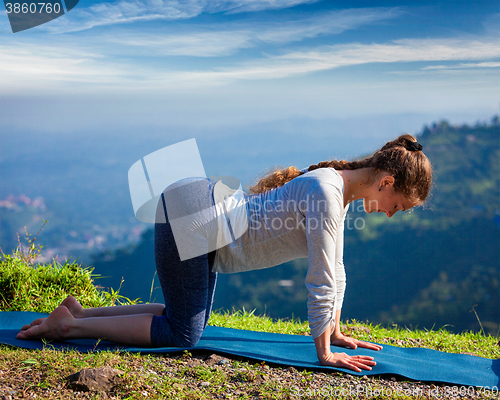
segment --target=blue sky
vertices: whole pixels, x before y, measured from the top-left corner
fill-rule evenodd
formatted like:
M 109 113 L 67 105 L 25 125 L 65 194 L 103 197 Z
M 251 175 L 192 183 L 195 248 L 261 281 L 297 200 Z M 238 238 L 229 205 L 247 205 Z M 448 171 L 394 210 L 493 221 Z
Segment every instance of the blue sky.
M 237 135 L 261 124 L 275 124 L 281 121 L 310 121 L 320 135 L 368 137 L 380 140 L 392 137 L 404 131 L 415 132 L 424 124 L 443 118 L 457 123 L 488 119 L 500 110 L 500 1 L 369 1 L 249 0 L 183 1 L 153 0 L 81 1 L 76 8 L 60 18 L 35 28 L 12 34 L 5 11 L 0 12 L 0 133 L 32 131 L 42 134 L 105 132 L 176 131 L 171 140 L 207 135 Z M 286 128 L 275 133 L 286 136 Z

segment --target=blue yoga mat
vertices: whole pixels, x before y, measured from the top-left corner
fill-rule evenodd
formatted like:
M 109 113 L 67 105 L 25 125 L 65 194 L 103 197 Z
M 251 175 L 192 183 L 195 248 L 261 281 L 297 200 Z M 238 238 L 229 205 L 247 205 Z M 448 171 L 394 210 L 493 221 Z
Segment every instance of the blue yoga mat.
M 495 360 L 466 355 L 448 353 L 422 348 L 402 348 L 383 344 L 383 350 L 378 351 L 363 349 L 332 348 L 332 352 L 344 352 L 350 355 L 369 355 L 374 357 L 377 364 L 371 371 L 356 372 L 349 369 L 321 366 L 316 356 L 315 346 L 312 337 L 308 336 L 268 333 L 208 326 L 197 346 L 188 349 L 191 350 L 205 350 L 230 356 L 232 355 L 283 366 L 291 366 L 313 370 L 321 370 L 325 372 L 339 371 L 355 375 L 394 375 L 418 381 L 444 383 L 454 385 L 484 387 L 500 387 L 500 358 Z M 16 335 L 22 326 L 38 318 L 49 315 L 30 312 L 0 312 L 0 343 L 24 348 L 43 349 L 45 344 L 40 340 L 17 340 Z M 166 348 L 141 348 L 117 345 L 111 342 L 81 339 L 62 342 L 50 342 L 49 347 L 61 350 L 75 349 L 83 352 L 113 350 L 119 349 L 131 352 L 176 354 L 189 348 L 170 347 Z

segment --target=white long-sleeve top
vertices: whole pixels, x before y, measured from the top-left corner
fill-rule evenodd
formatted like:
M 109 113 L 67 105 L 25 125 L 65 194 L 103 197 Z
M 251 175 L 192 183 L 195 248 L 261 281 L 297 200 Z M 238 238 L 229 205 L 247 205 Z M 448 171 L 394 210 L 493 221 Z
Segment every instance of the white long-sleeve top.
M 330 326 L 333 330 L 336 311 L 341 309 L 345 290 L 345 272 L 343 262 L 343 246 L 344 222 L 347 210 L 343 201 L 344 185 L 342 177 L 332 168 L 320 168 L 297 177 L 283 186 L 260 194 L 239 196 L 238 204 L 232 205 L 236 209 L 245 209 L 246 213 L 239 212 L 231 220 L 232 225 L 247 226 L 246 230 L 232 242 L 216 251 L 213 272 L 229 273 L 266 268 L 281 264 L 297 258 L 307 257 L 309 261 L 305 284 L 309 292 L 308 301 L 308 319 L 313 339 L 319 336 Z

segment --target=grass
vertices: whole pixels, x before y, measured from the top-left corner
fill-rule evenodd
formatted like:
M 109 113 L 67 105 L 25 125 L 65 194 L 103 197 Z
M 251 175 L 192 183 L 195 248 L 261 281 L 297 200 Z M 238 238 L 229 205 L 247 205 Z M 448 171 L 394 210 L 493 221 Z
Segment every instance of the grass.
M 42 248 L 35 245 L 36 235 L 33 239 L 27 234 L 27 247 L 19 241 L 19 246 L 10 256 L 3 253 L 0 262 L 0 311 L 14 311 L 19 310 L 51 313 L 70 293 L 80 299 L 84 307 L 99 307 L 135 303 L 139 300 L 131 300 L 119 294 L 119 290 L 110 289 L 110 293 L 95 285 L 95 279 L 99 279 L 99 275 L 93 274 L 93 268 L 84 268 L 75 262 L 67 261 L 62 264 L 54 260 L 50 263 L 42 264 L 34 263 Z
M 165 398 L 210 399 L 215 398 L 254 399 L 329 398 L 326 394 L 346 388 L 347 383 L 360 382 L 374 392 L 365 398 L 388 398 L 403 399 L 428 397 L 408 396 L 403 393 L 378 397 L 372 395 L 387 386 L 387 380 L 376 378 L 362 379 L 339 373 L 329 374 L 271 367 L 263 363 L 253 363 L 238 359 L 230 360 L 221 365 L 210 365 L 199 360 L 209 354 L 153 355 L 113 351 L 81 353 L 74 351 L 64 352 L 53 350 L 48 343 L 42 351 L 0 346 L 0 396 L 46 399 L 67 398 L 113 398 L 128 399 Z M 70 293 L 87 307 L 93 307 L 132 303 L 115 291 L 107 292 L 95 286 L 92 270 L 82 268 L 73 262 L 38 265 L 34 263 L 38 250 L 31 240 L 27 250 L 21 247 L 11 255 L 4 255 L 0 261 L 0 311 L 17 310 L 49 312 Z M 481 357 L 500 358 L 498 338 L 480 333 L 464 332 L 459 335 L 448 332 L 445 327 L 438 330 L 416 330 L 394 325 L 386 327 L 352 320 L 342 324 L 343 333 L 360 339 L 404 347 L 424 347 L 447 352 L 474 354 Z M 234 310 L 230 312 L 216 311 L 211 316 L 210 325 L 269 332 L 303 335 L 309 335 L 309 324 L 296 320 L 273 320 L 267 316 L 256 316 L 252 311 Z M 84 368 L 96 368 L 105 366 L 114 367 L 125 372 L 119 386 L 109 393 L 89 392 L 74 392 L 64 378 Z M 491 396 L 474 389 L 473 398 L 498 398 L 498 391 Z M 340 399 L 363 398 L 342 394 L 335 397 Z M 330 388 L 327 392 L 314 391 L 310 388 Z M 397 383 L 409 386 L 414 383 Z

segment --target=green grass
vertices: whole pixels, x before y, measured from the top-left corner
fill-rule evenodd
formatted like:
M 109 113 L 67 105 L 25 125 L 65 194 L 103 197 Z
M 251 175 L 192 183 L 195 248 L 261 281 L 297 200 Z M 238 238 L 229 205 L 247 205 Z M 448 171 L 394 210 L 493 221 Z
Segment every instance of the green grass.
M 236 359 L 230 361 L 227 366 L 211 366 L 196 361 L 197 355 L 186 352 L 180 356 L 152 355 L 133 353 L 121 353 L 116 351 L 81 353 L 74 351 L 63 352 L 53 350 L 48 343 L 43 350 L 30 350 L 0 345 L 0 394 L 21 397 L 35 396 L 39 399 L 72 398 L 107 398 L 111 397 L 128 399 L 167 398 L 209 399 L 213 398 L 250 399 L 285 399 L 296 398 L 297 388 L 307 389 L 313 385 L 328 385 L 329 391 L 344 387 L 338 379 L 346 376 L 340 373 L 322 374 L 309 371 L 295 371 L 292 379 L 280 378 L 287 375 L 282 368 L 271 368 L 263 363 L 252 363 Z M 91 269 L 81 268 L 76 262 L 36 264 L 37 247 L 30 244 L 28 251 L 20 249 L 11 255 L 4 255 L 0 261 L 0 310 L 15 310 L 49 312 L 68 295 L 74 295 L 86 308 L 131 303 L 129 299 L 121 297 L 117 291 L 106 292 L 96 286 Z M 448 332 L 445 327 L 437 330 L 416 330 L 398 326 L 382 326 L 351 320 L 341 324 L 344 334 L 364 340 L 404 347 L 423 347 L 454 353 L 469 353 L 488 358 L 500 358 L 500 350 L 497 337 L 477 333 L 465 332 L 459 335 Z M 309 335 L 309 328 L 307 323 L 292 319 L 274 320 L 267 316 L 258 316 L 248 310 L 234 310 L 230 312 L 215 311 L 211 316 L 210 325 L 258 331 L 303 335 Z M 123 380 L 113 393 L 74 393 L 64 378 L 84 368 L 94 368 L 110 366 L 124 371 Z M 376 378 L 360 381 L 374 390 L 385 385 L 384 381 Z M 393 397 L 369 397 L 402 399 L 421 398 L 394 394 Z M 306 395 L 300 398 L 323 398 L 315 395 Z M 478 395 L 473 398 L 499 398 Z M 355 397 L 339 396 L 346 399 Z
M 137 302 L 120 295 L 119 290 L 104 291 L 96 285 L 95 279 L 99 279 L 99 275 L 93 274 L 93 268 L 84 268 L 75 262 L 67 261 L 62 264 L 54 260 L 50 263 L 39 264 L 35 262 L 42 248 L 36 246 L 33 239 L 28 236 L 28 247 L 23 247 L 21 243 L 17 249 L 10 255 L 2 254 L 0 261 L 0 311 L 14 311 L 18 310 L 50 313 L 70 294 L 78 298 L 84 307 L 99 307 L 126 304 L 132 304 Z

